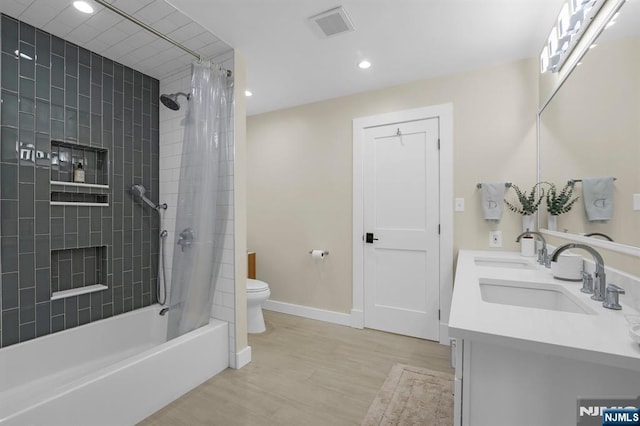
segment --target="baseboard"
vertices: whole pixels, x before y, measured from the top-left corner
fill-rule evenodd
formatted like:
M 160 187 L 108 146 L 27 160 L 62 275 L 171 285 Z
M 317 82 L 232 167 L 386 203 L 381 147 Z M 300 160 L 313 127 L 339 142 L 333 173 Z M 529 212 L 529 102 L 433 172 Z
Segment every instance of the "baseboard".
M 235 369 L 239 369 L 243 367 L 251 362 L 252 353 L 251 346 L 247 346 L 235 355 Z
M 352 328 L 363 329 L 364 327 L 364 314 L 362 310 L 358 310 L 352 309 L 351 312 L 351 322 L 350 324 Z
M 349 326 L 351 325 L 351 317 L 349 314 L 309 307 L 271 300 L 267 300 L 263 305 L 264 309 L 277 312 L 293 315 L 326 322 Z
M 449 346 L 450 344 L 450 338 L 448 332 L 448 323 L 440 323 L 439 326 L 439 343 L 443 345 Z

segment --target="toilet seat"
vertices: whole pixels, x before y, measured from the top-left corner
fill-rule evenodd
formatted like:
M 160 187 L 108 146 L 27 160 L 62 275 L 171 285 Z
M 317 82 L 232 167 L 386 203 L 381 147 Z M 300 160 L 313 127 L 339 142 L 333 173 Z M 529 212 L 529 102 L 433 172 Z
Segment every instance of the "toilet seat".
M 247 292 L 249 293 L 262 292 L 268 290 L 269 290 L 269 288 L 268 284 L 262 281 L 253 279 L 247 279 Z

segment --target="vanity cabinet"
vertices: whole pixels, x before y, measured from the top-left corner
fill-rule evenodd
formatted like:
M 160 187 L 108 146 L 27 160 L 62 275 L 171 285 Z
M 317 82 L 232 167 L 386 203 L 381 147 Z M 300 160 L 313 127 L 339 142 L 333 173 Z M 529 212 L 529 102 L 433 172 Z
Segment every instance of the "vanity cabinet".
M 580 292 L 580 283 L 566 282 L 554 279 L 550 271 L 518 253 L 470 251 L 460 250 L 449 323 L 449 334 L 455 341 L 452 345 L 452 365 L 455 370 L 454 393 L 454 422 L 455 426 L 546 425 L 577 425 L 579 399 L 634 399 L 640 396 L 640 346 L 629 338 L 625 315 L 637 315 L 634 307 L 625 301 L 622 312 L 607 309 Z M 560 293 L 586 307 L 584 311 L 568 311 L 551 306 L 545 309 L 532 307 L 520 300 L 490 300 L 482 292 L 483 282 L 509 287 Z
M 578 398 L 596 398 L 617 397 L 634 398 L 640 395 L 640 372 L 561 356 L 550 355 L 525 346 L 521 349 L 479 340 L 457 339 L 454 391 L 454 426 L 543 425 L 575 425 L 578 419 Z

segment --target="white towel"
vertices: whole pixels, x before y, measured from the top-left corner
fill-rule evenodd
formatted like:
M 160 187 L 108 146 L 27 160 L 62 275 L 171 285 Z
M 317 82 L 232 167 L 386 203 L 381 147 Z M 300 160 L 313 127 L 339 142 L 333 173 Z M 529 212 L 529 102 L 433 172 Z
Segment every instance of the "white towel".
M 503 213 L 505 189 L 505 182 L 499 182 L 497 183 L 481 183 L 481 189 L 482 207 L 485 220 L 500 220 Z
M 614 177 L 599 177 L 595 178 L 582 178 L 583 197 L 586 214 L 589 221 L 599 221 L 612 219 L 613 213 L 613 189 Z

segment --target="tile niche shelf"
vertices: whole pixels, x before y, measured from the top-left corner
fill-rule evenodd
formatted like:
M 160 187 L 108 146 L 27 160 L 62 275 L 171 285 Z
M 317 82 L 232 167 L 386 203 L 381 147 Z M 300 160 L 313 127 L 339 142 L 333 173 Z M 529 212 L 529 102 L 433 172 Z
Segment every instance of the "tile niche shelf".
M 106 280 L 107 260 L 107 246 L 94 246 L 74 249 L 51 250 L 51 300 L 55 300 L 90 293 L 107 290 Z
M 97 207 L 108 207 L 110 186 L 108 182 L 108 150 L 104 149 L 56 140 L 51 140 L 51 195 L 50 204 L 61 206 L 67 205 Z M 73 182 L 74 165 L 82 163 L 85 173 L 85 183 Z

